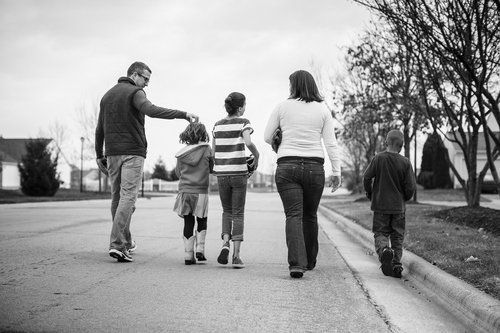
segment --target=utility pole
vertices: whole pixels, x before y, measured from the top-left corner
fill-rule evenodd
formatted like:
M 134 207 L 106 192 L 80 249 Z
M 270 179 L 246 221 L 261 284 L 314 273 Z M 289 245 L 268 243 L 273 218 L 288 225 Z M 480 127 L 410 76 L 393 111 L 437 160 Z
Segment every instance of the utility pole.
M 80 138 L 81 142 L 81 159 L 80 176 L 80 192 L 83 192 L 83 155 L 84 139 L 85 141 L 84 137 L 82 137 Z

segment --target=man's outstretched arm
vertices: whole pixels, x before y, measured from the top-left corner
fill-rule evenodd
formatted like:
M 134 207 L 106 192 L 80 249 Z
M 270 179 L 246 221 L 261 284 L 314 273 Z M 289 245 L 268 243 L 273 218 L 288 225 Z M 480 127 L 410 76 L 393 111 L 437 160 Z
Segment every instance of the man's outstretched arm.
M 187 112 L 178 110 L 165 108 L 156 106 L 151 103 L 147 98 L 145 93 L 143 90 L 139 90 L 134 96 L 133 102 L 135 107 L 142 113 L 148 116 L 153 118 L 170 119 L 185 119 L 189 121 L 198 122 L 198 116 Z

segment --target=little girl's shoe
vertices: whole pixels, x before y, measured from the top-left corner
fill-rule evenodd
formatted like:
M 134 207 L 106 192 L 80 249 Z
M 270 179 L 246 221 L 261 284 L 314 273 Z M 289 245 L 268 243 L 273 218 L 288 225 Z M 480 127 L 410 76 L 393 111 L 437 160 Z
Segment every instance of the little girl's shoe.
M 188 239 L 185 237 L 183 237 L 185 250 L 185 265 L 187 265 L 196 264 L 196 260 L 194 256 L 194 252 L 195 236 L 193 235 Z
M 205 261 L 207 260 L 205 256 L 204 257 L 205 247 L 206 230 L 203 230 L 199 232 L 197 230 L 196 235 L 196 259 L 199 261 Z

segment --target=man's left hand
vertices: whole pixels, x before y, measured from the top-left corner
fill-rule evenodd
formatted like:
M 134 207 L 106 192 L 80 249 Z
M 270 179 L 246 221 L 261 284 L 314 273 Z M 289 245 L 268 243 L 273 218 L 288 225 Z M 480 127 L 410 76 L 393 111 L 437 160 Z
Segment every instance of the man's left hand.
M 100 157 L 102 158 L 97 158 L 96 161 L 97 165 L 99 169 L 104 175 L 108 176 L 107 164 L 107 160 L 106 157 Z

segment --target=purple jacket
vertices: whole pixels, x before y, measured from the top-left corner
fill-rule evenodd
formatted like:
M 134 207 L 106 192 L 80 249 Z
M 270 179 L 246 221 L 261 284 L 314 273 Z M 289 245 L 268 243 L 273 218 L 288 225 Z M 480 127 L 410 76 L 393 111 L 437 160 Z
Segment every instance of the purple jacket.
M 179 179 L 179 184 L 178 186 L 179 192 L 188 193 L 208 193 L 209 181 L 209 175 L 213 168 L 213 153 L 208 143 L 200 143 L 193 145 L 188 145 L 182 149 L 176 154 L 177 162 L 175 171 Z

